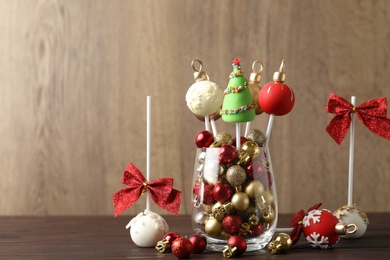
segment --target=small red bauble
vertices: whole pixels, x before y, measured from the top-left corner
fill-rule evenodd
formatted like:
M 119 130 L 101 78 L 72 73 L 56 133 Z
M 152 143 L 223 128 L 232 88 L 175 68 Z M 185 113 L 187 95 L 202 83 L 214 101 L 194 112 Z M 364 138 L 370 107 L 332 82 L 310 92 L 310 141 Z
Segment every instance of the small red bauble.
M 242 218 L 238 215 L 228 215 L 223 219 L 222 224 L 225 231 L 230 234 L 234 234 L 238 233 L 239 230 L 242 223 Z
M 191 253 L 192 249 L 192 245 L 191 241 L 187 238 L 183 237 L 179 237 L 173 241 L 171 246 L 171 250 L 174 255 L 179 258 L 187 258 Z
M 302 220 L 303 224 L 303 232 L 307 240 L 312 247 L 326 249 L 332 246 L 337 243 L 339 239 L 339 235 L 335 231 L 336 224 L 339 222 L 335 215 L 330 211 L 325 209 L 319 210 L 318 209 L 309 211 Z
M 202 182 L 196 181 L 193 188 L 193 193 L 196 197 L 197 200 L 201 203 L 206 204 L 204 205 L 209 205 L 215 202 L 213 191 L 214 187 L 213 185 L 205 182 Z M 203 201 L 199 201 L 201 200 L 202 197 L 203 199 Z M 201 191 L 203 191 L 203 194 L 201 194 Z
M 264 229 L 263 225 L 259 224 L 255 225 L 254 225 L 250 227 L 250 231 L 251 231 L 249 235 L 251 236 L 249 237 L 256 237 L 263 233 Z
M 189 240 L 191 241 L 192 245 L 192 253 L 199 254 L 203 252 L 206 248 L 207 244 L 207 240 L 206 239 L 203 235 L 199 234 L 195 234 L 191 236 L 190 236 Z
M 171 246 L 173 241 L 181 236 L 178 233 L 174 232 L 168 232 L 168 233 L 164 235 L 163 240 L 164 241 L 166 241 L 167 242 L 169 246 Z
M 203 201 L 202 203 L 206 205 L 210 205 L 215 202 L 214 196 L 213 193 L 214 186 L 210 184 L 204 183 L 203 194 Z
M 197 147 L 200 148 L 206 148 L 210 146 L 213 143 L 214 139 L 212 133 L 211 133 L 208 131 L 205 130 L 200 132 L 196 135 L 195 142 Z
M 273 81 L 266 84 L 261 90 L 259 94 L 258 101 L 260 106 L 263 111 L 269 114 L 273 114 L 277 116 L 281 116 L 286 114 L 290 112 L 294 106 L 295 100 L 295 96 L 293 90 L 287 85 L 282 82 L 277 82 Z
M 220 163 L 230 163 L 234 161 L 237 157 L 237 152 L 236 148 L 232 145 L 224 144 L 226 145 L 222 145 L 222 146 L 220 149 L 219 159 Z
M 232 248 L 233 254 L 233 256 L 237 257 L 242 255 L 246 251 L 247 247 L 247 245 L 246 241 L 243 237 L 238 235 L 233 235 L 235 236 L 232 236 L 228 239 L 227 244 L 228 245 Z
M 213 192 L 214 198 L 218 201 L 222 203 L 228 200 L 230 197 L 232 193 L 232 191 L 230 187 L 227 183 L 219 183 L 217 184 L 216 184 L 213 190 Z

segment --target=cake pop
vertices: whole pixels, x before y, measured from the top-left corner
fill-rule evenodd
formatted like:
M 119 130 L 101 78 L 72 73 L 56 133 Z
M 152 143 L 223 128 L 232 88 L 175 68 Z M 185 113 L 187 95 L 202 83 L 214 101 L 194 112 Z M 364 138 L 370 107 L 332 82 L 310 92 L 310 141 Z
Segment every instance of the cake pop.
M 212 128 L 214 136 L 218 133 L 215 128 L 214 120 L 216 120 L 219 118 L 216 114 L 218 113 L 223 101 L 223 95 L 222 91 L 217 84 L 209 80 L 208 75 L 202 70 L 203 66 L 202 62 L 197 59 L 193 60 L 191 65 L 194 70 L 194 77 L 195 83 L 191 85 L 186 94 L 186 99 L 187 105 L 191 112 L 193 112 L 197 118 L 204 118 L 206 129 L 208 132 L 209 128 L 209 121 L 211 117 Z M 199 71 L 195 67 L 195 62 L 199 63 Z

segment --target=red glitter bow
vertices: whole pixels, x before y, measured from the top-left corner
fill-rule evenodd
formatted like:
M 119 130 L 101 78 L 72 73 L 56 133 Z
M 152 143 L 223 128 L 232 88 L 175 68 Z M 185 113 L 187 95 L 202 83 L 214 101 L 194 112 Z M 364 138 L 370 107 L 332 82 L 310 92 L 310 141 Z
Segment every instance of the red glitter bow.
M 329 98 L 326 108 L 326 112 L 337 114 L 329 123 L 326 130 L 333 139 L 340 145 L 346 134 L 350 126 L 351 119 L 350 114 L 355 112 L 358 119 L 361 122 L 372 132 L 390 141 L 390 119 L 386 118 L 387 110 L 387 103 L 386 98 L 381 98 L 369 100 L 356 107 L 343 98 L 337 95 L 332 93 Z
M 127 185 L 130 187 L 124 188 L 112 196 L 115 212 L 115 217 L 119 215 L 128 208 L 132 206 L 144 192 L 148 191 L 153 201 L 162 208 L 172 213 L 177 215 L 179 210 L 182 196 L 181 192 L 173 188 L 173 178 L 159 178 L 151 182 L 147 182 L 141 171 L 134 165 L 131 162 L 127 167 L 122 178 L 122 183 Z
M 296 244 L 297 240 L 298 241 L 303 229 L 302 221 L 305 215 L 304 209 L 303 211 L 302 209 L 296 213 L 291 220 L 289 225 L 292 227 L 293 227 L 293 229 L 290 234 L 290 238 L 292 239 L 293 244 Z M 309 212 L 313 210 L 317 210 L 322 204 L 321 202 L 311 207 L 306 211 Z

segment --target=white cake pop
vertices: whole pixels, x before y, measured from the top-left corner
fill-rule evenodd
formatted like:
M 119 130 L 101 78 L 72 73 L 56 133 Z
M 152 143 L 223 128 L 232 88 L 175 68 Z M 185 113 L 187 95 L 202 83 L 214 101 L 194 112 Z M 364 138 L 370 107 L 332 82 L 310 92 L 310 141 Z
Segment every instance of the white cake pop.
M 140 213 L 129 222 L 126 227 L 127 229 L 130 228 L 130 234 L 131 238 L 136 245 L 140 247 L 154 247 L 157 243 L 165 234 L 169 232 L 169 227 L 166 221 L 158 214 L 148 210 L 144 210 L 146 211 Z
M 357 230 L 355 233 L 351 234 L 344 235 L 341 237 L 346 238 L 358 238 L 362 236 L 363 236 L 366 231 L 369 221 L 367 216 L 363 210 L 356 206 L 356 204 L 352 204 L 354 205 L 346 205 L 341 207 L 334 212 L 334 213 L 339 220 L 341 222 L 345 224 L 354 224 L 357 226 Z
M 223 100 L 223 93 L 219 86 L 215 83 L 211 81 L 207 80 L 201 80 L 203 81 L 198 81 L 191 85 L 186 94 L 186 100 L 188 108 L 196 115 L 201 116 L 207 116 L 214 113 L 219 110 L 222 104 Z

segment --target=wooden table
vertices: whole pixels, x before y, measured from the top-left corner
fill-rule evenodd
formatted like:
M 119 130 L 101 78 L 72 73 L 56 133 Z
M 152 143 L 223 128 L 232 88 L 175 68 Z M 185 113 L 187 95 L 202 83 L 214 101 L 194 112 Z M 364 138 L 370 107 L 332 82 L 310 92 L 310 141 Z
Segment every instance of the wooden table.
M 155 248 L 141 248 L 134 245 L 129 236 L 129 231 L 124 228 L 131 217 L 121 216 L 117 218 L 110 216 L 87 216 L 83 217 L 77 216 L 41 217 L 8 217 L 0 217 L 0 259 L 117 259 L 135 259 L 139 258 L 150 259 L 176 259 L 171 253 L 160 254 Z M 390 259 L 390 213 L 372 213 L 368 215 L 371 223 L 365 235 L 359 239 L 341 239 L 334 248 L 326 250 L 315 249 L 308 246 L 303 237 L 288 253 L 279 255 L 272 255 L 265 252 L 252 252 L 244 254 L 240 259 L 278 259 Z M 171 216 L 164 216 L 170 227 L 170 231 L 175 231 L 184 236 L 193 234 L 190 222 L 190 216 Z M 222 254 L 215 252 L 206 252 L 199 255 L 191 255 L 191 259 L 223 259 Z M 286 227 L 292 215 L 280 215 L 280 227 Z

